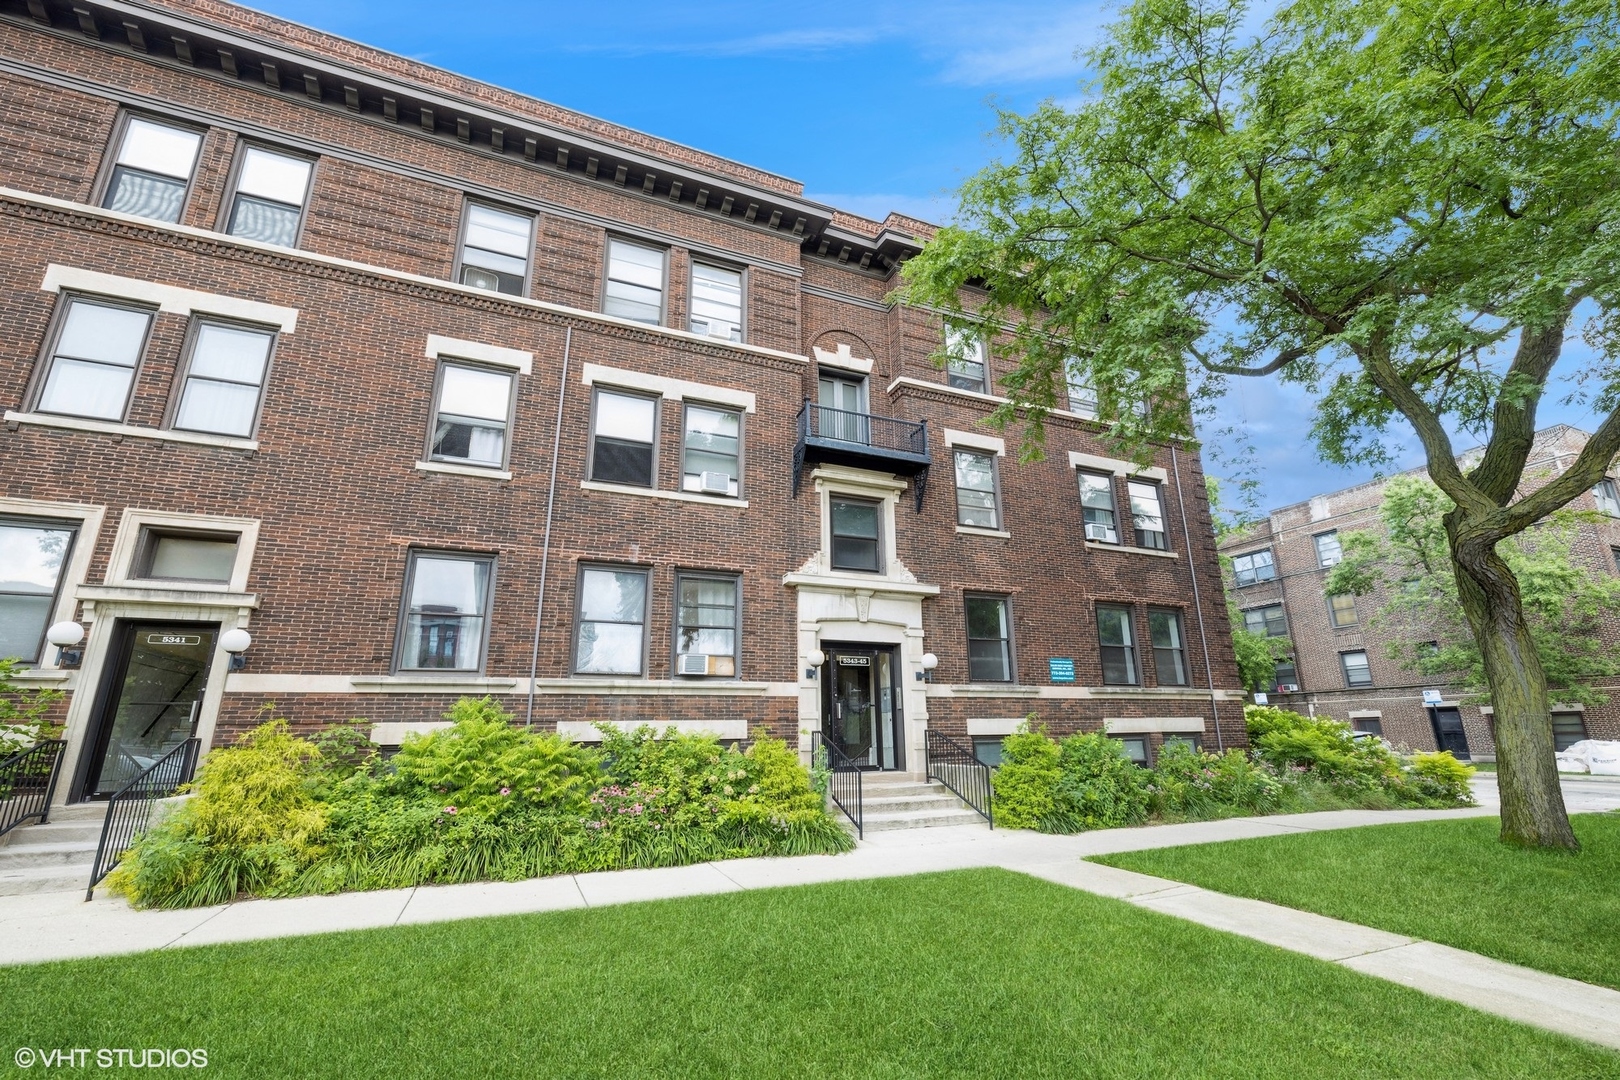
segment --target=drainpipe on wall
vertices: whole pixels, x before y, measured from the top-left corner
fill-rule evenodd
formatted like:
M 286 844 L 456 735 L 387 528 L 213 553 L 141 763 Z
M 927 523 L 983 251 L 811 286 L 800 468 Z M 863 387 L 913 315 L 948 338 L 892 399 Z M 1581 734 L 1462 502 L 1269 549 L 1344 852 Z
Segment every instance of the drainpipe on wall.
M 560 448 L 560 435 L 568 379 L 572 328 L 565 329 L 565 340 L 554 435 L 547 504 L 542 545 L 542 558 L 537 596 L 525 726 L 532 727 L 539 649 L 548 565 L 549 550 Z
M 1183 493 L 1177 447 L 1171 443 L 1172 469 L 1175 480 L 1178 508 L 1182 521 L 1198 629 L 1206 671 L 1206 678 L 1211 694 L 1212 711 L 1218 751 L 1224 751 L 1224 741 L 1219 726 L 1219 699 L 1213 680 L 1213 673 L 1200 597 L 1196 568 L 1193 564 L 1193 549 Z

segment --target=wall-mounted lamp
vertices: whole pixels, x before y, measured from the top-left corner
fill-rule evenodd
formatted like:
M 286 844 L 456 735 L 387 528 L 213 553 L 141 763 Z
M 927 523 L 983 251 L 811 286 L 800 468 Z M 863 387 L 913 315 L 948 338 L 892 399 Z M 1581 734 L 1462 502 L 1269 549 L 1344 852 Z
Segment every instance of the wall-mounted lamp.
M 85 630 L 83 626 L 73 621 L 63 621 L 54 624 L 48 628 L 46 636 L 49 643 L 58 649 L 57 663 L 60 668 L 77 668 L 82 663 L 83 649 L 77 647 L 85 639 Z
M 938 657 L 934 654 L 929 652 L 923 654 L 920 660 L 921 669 L 916 674 L 916 679 L 920 681 L 931 681 L 931 673 L 938 665 Z
M 234 628 L 221 635 L 220 646 L 230 655 L 229 672 L 243 671 L 246 666 L 245 652 L 252 644 L 252 637 L 245 629 Z
M 813 649 L 805 656 L 809 666 L 805 672 L 805 679 L 814 681 L 817 677 L 817 670 L 826 663 L 826 654 L 821 649 Z

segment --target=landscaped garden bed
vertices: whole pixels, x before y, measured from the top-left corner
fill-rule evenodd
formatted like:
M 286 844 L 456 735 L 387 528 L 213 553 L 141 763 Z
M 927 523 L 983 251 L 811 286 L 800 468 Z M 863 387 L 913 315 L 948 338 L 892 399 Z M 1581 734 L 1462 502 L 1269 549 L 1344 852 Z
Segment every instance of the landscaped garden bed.
M 1620 1055 L 1306 957 L 1119 902 L 1002 870 L 974 870 L 245 943 L 0 969 L 7 1031 L 16 1046 L 204 1047 L 210 1077 L 703 1077 L 1070 1077 L 1389 1078 L 1588 1078 L 1620 1076 Z
M 1095 861 L 1236 895 L 1250 897 L 1432 941 L 1583 981 L 1620 988 L 1620 813 L 1575 815 L 1570 820 L 1583 847 L 1579 854 L 1520 849 L 1498 842 L 1500 822 L 1494 817 L 1381 826 L 1143 851 L 1098 857 Z
M 109 879 L 109 887 L 141 907 L 182 907 L 224 902 L 244 895 L 272 897 L 486 880 L 516 880 L 552 874 L 687 864 L 720 858 L 841 852 L 853 847 L 853 839 L 829 813 L 794 751 L 780 740 L 758 737 L 744 750 L 726 747 L 709 736 L 604 730 L 601 749 L 516 726 L 492 699 L 462 700 L 447 716 L 452 726 L 407 741 L 395 756 L 383 760 L 356 727 L 329 728 L 311 740 L 297 737 L 275 719 L 205 758 L 190 798 L 137 844 Z
M 1067 834 L 1092 829 L 1253 815 L 1343 809 L 1451 808 L 1474 805 L 1469 783 L 1473 770 L 1446 753 L 1399 754 L 1376 738 L 1357 738 L 1347 725 L 1326 717 L 1308 717 L 1282 709 L 1252 706 L 1245 710 L 1251 749 L 1210 753 L 1180 744 L 1164 748 L 1153 769 L 1139 767 L 1125 758 L 1119 742 L 1100 734 L 1076 734 L 1058 741 L 1044 734 L 1033 716 L 1025 729 L 1004 739 L 1002 761 L 993 778 L 997 825 Z

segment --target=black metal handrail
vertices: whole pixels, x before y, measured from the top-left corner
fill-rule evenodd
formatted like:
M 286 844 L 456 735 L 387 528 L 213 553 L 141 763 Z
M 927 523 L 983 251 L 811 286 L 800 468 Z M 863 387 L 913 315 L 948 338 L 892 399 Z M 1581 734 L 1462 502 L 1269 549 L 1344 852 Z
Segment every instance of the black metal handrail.
M 155 802 L 169 796 L 191 779 L 201 741 L 194 737 L 186 740 L 120 787 L 110 798 L 86 896 L 87 901 L 92 898 L 94 889 L 118 863 L 132 845 L 135 838 L 146 830 Z
M 993 792 L 990 767 L 977 759 L 969 749 L 933 729 L 925 729 L 926 776 L 929 780 L 941 782 L 994 828 L 993 805 Z
M 816 738 L 819 746 L 825 749 L 829 774 L 828 792 L 835 804 L 845 813 L 857 830 L 857 836 L 864 839 L 863 822 L 862 768 L 825 737 L 823 732 L 817 731 Z
M 928 451 L 926 423 L 903 420 L 818 405 L 805 401 L 798 418 L 800 437 L 846 442 L 875 449 L 927 456 Z
M 35 818 L 42 824 L 47 822 L 65 740 L 39 740 L 31 746 L 0 759 L 0 836 Z

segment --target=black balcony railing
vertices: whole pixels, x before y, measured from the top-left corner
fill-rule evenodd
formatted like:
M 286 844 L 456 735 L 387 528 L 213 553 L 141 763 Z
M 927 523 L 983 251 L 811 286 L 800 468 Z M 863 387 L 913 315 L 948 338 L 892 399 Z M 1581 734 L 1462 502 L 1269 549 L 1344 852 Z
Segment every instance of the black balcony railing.
M 27 748 L 0 759 L 0 836 L 29 821 L 46 822 L 65 742 L 61 740 L 42 740 Z
M 109 800 L 101 836 L 86 895 L 87 902 L 92 898 L 95 886 L 117 865 L 137 837 L 147 830 L 155 801 L 173 795 L 176 790 L 191 780 L 201 742 L 192 736 L 136 775 L 116 791 Z
M 930 459 L 926 421 L 916 422 L 817 405 L 806 400 L 797 417 L 798 436 L 794 459 L 793 493 L 797 495 L 803 467 L 809 463 L 821 462 L 873 469 L 913 477 L 917 509 L 921 509 Z
M 991 769 L 975 757 L 970 749 L 930 728 L 925 730 L 926 774 L 928 779 L 943 784 L 994 827 Z

